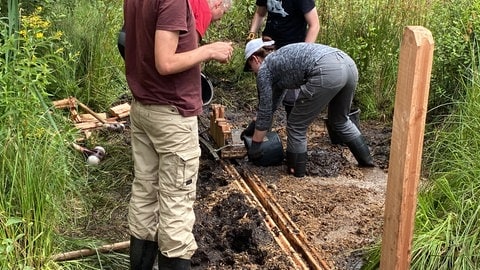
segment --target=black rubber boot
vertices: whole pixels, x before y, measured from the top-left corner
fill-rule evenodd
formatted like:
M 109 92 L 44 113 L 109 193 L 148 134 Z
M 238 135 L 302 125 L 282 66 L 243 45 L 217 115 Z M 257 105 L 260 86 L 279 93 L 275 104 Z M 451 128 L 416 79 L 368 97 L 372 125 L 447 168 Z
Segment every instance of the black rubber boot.
M 291 173 L 291 169 L 293 169 L 295 173 L 293 173 L 295 177 L 304 177 L 306 173 L 307 154 L 306 152 L 302 153 L 296 153 L 286 152 L 287 171 L 290 175 Z
M 186 259 L 178 258 L 169 258 L 160 253 L 158 253 L 158 270 L 190 270 L 191 268 L 191 261 Z
M 365 140 L 363 136 L 360 136 L 356 138 L 346 143 L 346 144 L 354 156 L 358 163 L 360 167 L 373 167 L 375 166 L 367 144 L 366 144 Z
M 156 257 L 158 253 L 158 243 L 153 241 L 146 240 L 142 240 L 138 239 L 131 235 L 130 240 L 130 270 L 152 270 Z

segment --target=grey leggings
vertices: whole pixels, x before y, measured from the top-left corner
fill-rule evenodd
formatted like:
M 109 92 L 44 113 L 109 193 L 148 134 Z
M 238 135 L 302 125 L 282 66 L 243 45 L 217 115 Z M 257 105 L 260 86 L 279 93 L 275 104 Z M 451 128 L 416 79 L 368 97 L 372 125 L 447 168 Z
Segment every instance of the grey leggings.
M 358 80 L 358 71 L 354 62 L 349 56 L 342 52 L 334 52 L 324 56 L 320 59 L 310 75 L 306 80 L 305 84 L 301 86 L 301 90 L 290 115 L 287 124 L 287 151 L 293 153 L 303 153 L 307 151 L 307 130 L 309 126 L 322 111 L 328 106 L 328 116 L 329 122 L 340 138 L 346 142 L 351 141 L 362 134 L 348 116 Z

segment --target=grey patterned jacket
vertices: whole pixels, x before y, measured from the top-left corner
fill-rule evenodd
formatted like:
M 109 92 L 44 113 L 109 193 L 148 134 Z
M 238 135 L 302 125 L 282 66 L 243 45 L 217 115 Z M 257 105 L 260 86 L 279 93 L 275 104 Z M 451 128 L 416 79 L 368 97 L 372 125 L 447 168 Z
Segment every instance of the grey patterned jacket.
M 321 61 L 322 57 L 330 53 L 337 52 L 341 50 L 326 45 L 313 43 L 293 43 L 285 46 L 271 53 L 265 58 L 258 71 L 256 80 L 258 95 L 258 109 L 256 119 L 256 129 L 262 131 L 269 130 L 272 125 L 272 117 L 286 91 L 290 91 L 303 87 L 311 72 L 316 66 L 321 65 Z

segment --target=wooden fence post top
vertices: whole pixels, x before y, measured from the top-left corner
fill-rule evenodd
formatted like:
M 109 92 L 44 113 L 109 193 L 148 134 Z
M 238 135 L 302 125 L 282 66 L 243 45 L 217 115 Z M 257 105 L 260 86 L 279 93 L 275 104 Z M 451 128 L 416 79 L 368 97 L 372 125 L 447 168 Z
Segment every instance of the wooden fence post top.
M 426 43 L 433 45 L 434 41 L 430 30 L 422 26 L 406 26 L 404 32 L 404 41 L 412 41 L 418 45 L 418 46 L 423 45 Z

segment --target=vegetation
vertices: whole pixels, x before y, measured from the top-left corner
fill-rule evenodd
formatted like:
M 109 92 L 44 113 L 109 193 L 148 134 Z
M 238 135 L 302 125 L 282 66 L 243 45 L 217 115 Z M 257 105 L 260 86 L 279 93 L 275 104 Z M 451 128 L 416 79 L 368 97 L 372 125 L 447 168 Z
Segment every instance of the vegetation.
M 0 146 L 0 185 L 4 188 L 0 200 L 0 269 L 93 269 L 109 258 L 98 256 L 96 262 L 86 261 L 60 264 L 49 259 L 53 253 L 88 242 L 92 244 L 100 239 L 70 239 L 64 225 L 86 217 L 91 207 L 85 201 L 101 200 L 102 194 L 91 190 L 102 186 L 95 179 L 109 179 L 108 184 L 123 181 L 131 174 L 127 168 L 119 174 L 119 162 L 129 163 L 128 156 L 120 155 L 126 149 L 112 145 L 111 150 L 124 158 L 108 161 L 96 175 L 90 172 L 97 169 L 83 166 L 83 161 L 70 147 L 76 135 L 63 114 L 51 108 L 51 100 L 74 96 L 94 109 L 103 110 L 128 92 L 123 71 L 123 63 L 116 49 L 116 34 L 122 23 L 122 0 L 62 0 L 34 1 L 9 0 L 0 2 Z M 480 264 L 478 257 L 480 218 L 478 171 L 479 131 L 479 67 L 480 59 L 478 38 L 480 0 L 391 1 L 367 0 L 316 1 L 322 27 L 318 41 L 343 49 L 357 61 L 361 76 L 355 102 L 362 110 L 362 118 L 390 120 L 393 112 L 398 53 L 403 30 L 406 25 L 424 25 L 432 32 L 435 43 L 424 165 L 427 179 L 419 195 L 412 261 L 412 269 L 478 269 Z M 237 0 L 222 21 L 213 23 L 204 41 L 231 40 L 237 44 L 233 61 L 224 66 L 211 62 L 204 64 L 204 71 L 212 77 L 225 80 L 249 102 L 255 103 L 254 81 L 252 75 L 242 72 L 244 43 L 256 3 L 250 0 Z M 373 249 L 367 268 L 374 269 L 378 264 L 378 247 Z M 99 138 L 91 138 L 89 144 L 95 144 Z

